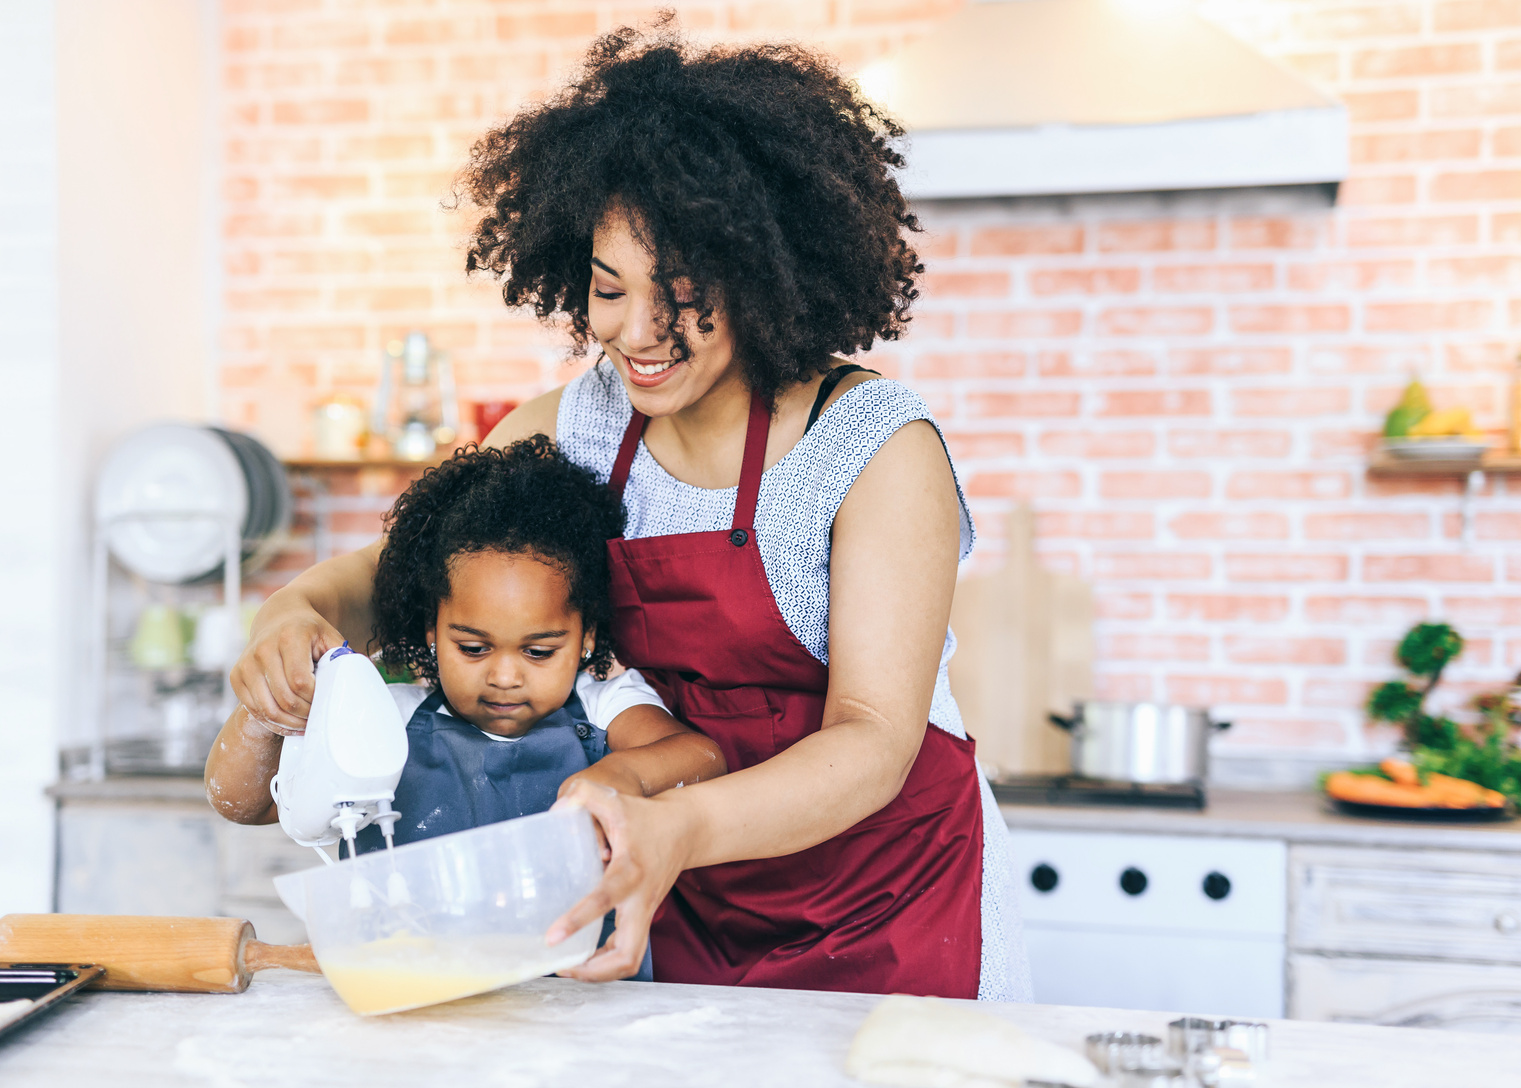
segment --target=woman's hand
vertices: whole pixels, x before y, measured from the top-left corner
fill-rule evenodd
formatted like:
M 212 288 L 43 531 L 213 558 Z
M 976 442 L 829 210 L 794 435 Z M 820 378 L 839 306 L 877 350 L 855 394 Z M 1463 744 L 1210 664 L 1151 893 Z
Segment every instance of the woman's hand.
M 587 981 L 609 981 L 632 976 L 640 968 L 648 941 L 652 917 L 685 866 L 692 836 L 685 809 L 670 792 L 654 800 L 622 794 L 611 788 L 583 779 L 575 780 L 553 808 L 583 807 L 591 814 L 612 855 L 599 885 L 551 926 L 545 938 L 553 946 L 583 927 L 599 921 L 609 910 L 616 910 L 616 928 L 608 942 L 585 963 L 559 974 Z
M 314 610 L 272 617 L 254 636 L 231 670 L 230 679 L 235 694 L 249 716 L 271 731 L 285 736 L 304 733 L 314 691 L 314 662 L 326 652 L 343 644 L 343 635 Z

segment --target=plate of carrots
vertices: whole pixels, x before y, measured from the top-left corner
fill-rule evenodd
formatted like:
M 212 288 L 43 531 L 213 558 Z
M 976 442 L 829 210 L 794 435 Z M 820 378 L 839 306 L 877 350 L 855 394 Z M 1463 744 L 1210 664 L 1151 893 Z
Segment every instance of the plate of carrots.
M 1335 771 L 1323 777 L 1323 786 L 1329 800 L 1338 811 L 1355 815 L 1455 821 L 1477 821 L 1507 819 L 1515 814 L 1505 795 L 1473 782 L 1437 773 L 1422 773 L 1409 762 L 1391 758 L 1381 762 L 1376 769 Z

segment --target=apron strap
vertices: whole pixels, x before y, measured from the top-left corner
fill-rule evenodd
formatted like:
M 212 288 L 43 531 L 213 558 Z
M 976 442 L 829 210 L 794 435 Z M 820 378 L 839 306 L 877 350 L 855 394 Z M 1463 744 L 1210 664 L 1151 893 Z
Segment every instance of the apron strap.
M 734 512 L 733 529 L 753 529 L 769 431 L 771 413 L 764 399 L 752 392 L 743 459 Z
M 621 499 L 623 494 L 637 448 L 649 418 L 634 410 L 626 428 L 610 475 L 609 486 L 615 496 Z
M 762 397 L 752 393 L 741 472 L 736 499 L 733 528 L 753 528 L 770 424 L 770 411 Z M 621 499 L 628 479 L 634 457 L 649 418 L 634 410 L 626 428 L 609 477 L 609 488 Z

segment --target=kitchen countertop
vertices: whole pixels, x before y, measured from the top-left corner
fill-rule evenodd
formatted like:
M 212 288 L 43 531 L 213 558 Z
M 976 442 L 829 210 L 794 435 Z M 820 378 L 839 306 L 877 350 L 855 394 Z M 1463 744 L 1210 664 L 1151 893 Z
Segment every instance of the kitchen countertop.
M 1068 830 L 1285 839 L 1290 842 L 1400 848 L 1462 849 L 1521 853 L 1521 820 L 1465 824 L 1354 817 L 1334 812 L 1320 795 L 1309 791 L 1284 792 L 1211 789 L 1206 810 L 1111 806 L 1000 805 L 1006 824 L 1015 829 Z
M 1144 807 L 1088 806 L 1000 805 L 1006 823 L 1012 828 L 1271 838 L 1296 842 L 1402 848 L 1464 849 L 1521 853 L 1521 820 L 1471 824 L 1369 819 L 1334 813 L 1322 797 L 1311 791 L 1271 791 L 1214 788 L 1209 791 L 1208 807 L 1202 811 Z M 61 782 L 49 788 L 49 796 L 70 803 L 178 803 L 207 808 L 203 784 L 198 777 L 119 776 L 99 782 Z
M 64 802 L 143 803 L 184 803 L 197 804 L 210 808 L 201 775 L 189 776 L 120 775 L 107 777 L 100 781 L 61 781 L 47 788 L 46 793 L 56 800 Z
M 851 1037 L 877 998 L 869 995 L 629 983 L 600 986 L 550 978 L 456 1003 L 371 1020 L 352 1015 L 319 977 L 267 970 L 241 995 L 85 993 L 20 1034 L 0 1043 L 0 1082 L 11 1088 L 67 1088 L 72 1085 L 270 1087 L 362 1085 L 454 1088 L 475 1084 L 535 1088 L 565 1085 L 772 1085 L 800 1088 L 853 1085 L 842 1068 Z M 1515 1072 L 1514 1037 L 1347 1025 L 1277 1021 L 1271 1028 L 1272 1059 L 1257 1082 L 1260 1088 L 1447 1088 L 1455 1084 L 1497 1084 Z M 1168 1014 L 1083 1008 L 984 1004 L 1039 1037 L 1078 1048 L 1085 1034 L 1103 1029 L 1164 1034 Z

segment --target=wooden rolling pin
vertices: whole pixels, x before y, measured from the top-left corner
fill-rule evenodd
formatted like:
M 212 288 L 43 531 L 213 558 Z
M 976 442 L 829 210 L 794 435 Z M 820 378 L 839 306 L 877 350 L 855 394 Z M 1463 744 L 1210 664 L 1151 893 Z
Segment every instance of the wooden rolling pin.
M 90 964 L 103 966 L 107 973 L 92 987 L 101 990 L 213 993 L 239 993 L 248 987 L 253 972 L 273 966 L 318 973 L 310 945 L 272 945 L 255 940 L 252 924 L 241 919 L 221 918 L 39 914 L 11 914 L 0 917 L 0 962 Z

